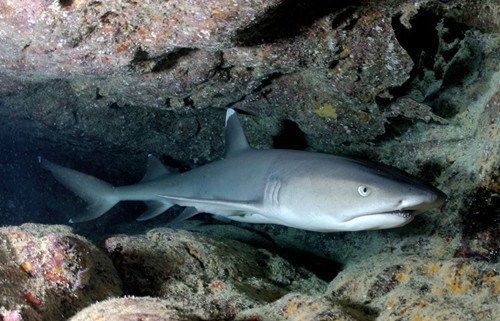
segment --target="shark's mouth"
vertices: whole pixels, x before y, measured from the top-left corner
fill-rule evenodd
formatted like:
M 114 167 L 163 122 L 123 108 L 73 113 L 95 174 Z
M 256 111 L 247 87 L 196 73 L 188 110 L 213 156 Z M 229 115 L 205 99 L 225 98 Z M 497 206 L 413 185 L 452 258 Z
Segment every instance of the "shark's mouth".
M 388 214 L 395 215 L 401 217 L 405 219 L 413 219 L 416 213 L 416 211 L 412 210 L 395 210 L 397 211 L 393 211 L 385 213 L 383 214 Z

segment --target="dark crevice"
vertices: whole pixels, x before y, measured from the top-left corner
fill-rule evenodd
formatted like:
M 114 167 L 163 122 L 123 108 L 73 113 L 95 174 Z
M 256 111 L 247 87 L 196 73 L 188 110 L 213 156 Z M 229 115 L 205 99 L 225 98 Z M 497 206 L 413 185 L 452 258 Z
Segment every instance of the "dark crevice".
M 424 182 L 428 183 L 429 184 L 434 184 L 437 178 L 440 176 L 444 169 L 444 167 L 441 163 L 434 161 L 429 161 L 418 165 L 420 171 L 419 172 L 416 176 Z
M 192 52 L 196 50 L 191 48 L 177 48 L 169 52 L 159 56 L 155 57 L 150 57 L 148 52 L 139 47 L 135 52 L 132 60 L 130 66 L 134 69 L 147 73 L 151 72 L 156 73 L 166 71 L 172 68 L 176 65 L 180 58 L 188 55 Z
M 305 134 L 300 128 L 297 123 L 290 120 L 284 120 L 282 123 L 282 128 L 280 132 L 277 136 L 273 137 L 273 147 L 279 149 L 286 149 L 305 150 L 308 146 Z
M 455 256 L 481 261 L 494 262 L 498 262 L 498 258 L 500 253 L 500 229 L 497 228 L 500 226 L 500 196 L 496 190 L 485 187 L 480 187 L 465 197 L 464 204 L 460 211 L 463 226 L 461 246 L 456 252 Z M 492 181 L 498 181 L 493 177 Z
M 296 266 L 300 266 L 309 271 L 315 275 L 319 278 L 327 282 L 332 281 L 342 270 L 342 266 L 340 263 L 318 256 L 314 254 L 294 249 L 286 248 L 278 248 L 280 249 L 271 250 L 291 263 Z
M 59 0 L 59 3 L 61 7 L 68 7 L 72 5 L 73 4 L 73 0 Z
M 439 46 L 439 40 L 436 28 L 439 21 L 439 18 L 431 12 L 423 11 L 410 20 L 412 28 L 408 29 L 401 23 L 400 16 L 393 17 L 392 22 L 392 26 L 396 37 L 401 46 L 407 51 L 413 62 L 414 66 L 407 81 L 398 87 L 390 88 L 389 93 L 394 97 L 391 102 L 406 95 L 411 89 L 414 81 L 417 76 L 421 75 L 424 69 L 433 69 L 435 57 Z
M 384 133 L 376 137 L 373 141 L 375 143 L 379 143 L 384 141 L 391 140 L 404 134 L 412 126 L 414 122 L 410 119 L 404 116 L 399 115 L 395 117 L 387 117 L 387 121 L 384 125 Z
M 165 107 L 167 108 L 171 108 L 171 98 L 166 98 L 164 104 Z
M 448 118 L 453 116 L 457 113 L 449 112 L 440 112 L 442 108 L 441 103 L 435 100 L 441 92 L 449 86 L 445 82 L 444 78 L 446 78 L 445 71 L 448 67 L 448 63 L 455 57 L 459 49 L 459 44 L 464 38 L 468 27 L 449 18 L 443 18 L 430 11 L 423 10 L 410 20 L 412 28 L 408 29 L 400 22 L 400 16 L 393 17 L 392 22 L 392 26 L 396 37 L 401 46 L 407 51 L 414 63 L 414 68 L 411 70 L 409 79 L 405 83 L 398 87 L 390 88 L 389 93 L 394 97 L 391 99 L 377 99 L 381 106 L 388 106 L 398 98 L 409 95 L 415 90 L 420 91 L 424 98 L 419 101 L 432 107 L 434 112 L 441 117 Z M 425 78 L 428 71 L 432 71 L 434 76 L 434 82 L 443 79 L 443 84 L 434 92 L 427 92 L 428 87 L 433 85 L 432 81 Z M 470 74 L 470 70 L 466 68 L 457 68 L 457 72 L 452 79 L 463 78 Z M 443 62 L 437 62 L 441 57 Z
M 186 97 L 184 98 L 183 99 L 183 103 L 185 107 L 194 107 L 194 102 L 190 97 Z
M 101 99 L 105 97 L 101 94 L 100 93 L 100 89 L 98 88 L 96 88 L 95 93 L 95 100 L 101 100 Z
M 239 31 L 234 40 L 237 43 L 243 46 L 254 46 L 262 44 L 275 42 L 281 39 L 289 39 L 298 35 L 320 18 L 324 17 L 334 12 L 341 11 L 347 7 L 351 7 L 359 2 L 343 0 L 339 1 L 325 0 L 307 1 L 309 0 L 289 0 L 269 11 L 262 19 L 246 29 Z
M 249 111 L 241 109 L 242 108 L 235 108 L 236 111 L 240 114 L 246 115 L 249 116 L 255 116 L 257 115 Z
M 409 97 L 416 101 L 430 106 L 435 114 L 444 118 L 453 117 L 458 111 L 450 100 L 442 99 L 443 92 L 452 86 L 462 85 L 464 80 L 470 75 L 477 66 L 469 63 L 471 59 L 477 61 L 481 59 L 474 56 L 474 50 L 464 59 L 455 59 L 468 29 L 466 26 L 448 18 L 443 18 L 428 10 L 422 10 L 409 20 L 412 28 L 408 29 L 400 22 L 400 16 L 392 17 L 392 26 L 396 37 L 398 41 L 412 59 L 414 66 L 410 73 L 408 80 L 398 87 L 389 88 L 388 92 L 375 98 L 379 108 L 382 112 L 389 110 L 392 104 L 402 97 Z M 385 126 L 386 132 L 374 140 L 379 142 L 397 137 L 405 133 L 415 121 L 402 116 L 389 117 Z
M 352 28 L 351 23 L 352 25 L 352 20 L 358 20 L 356 19 L 352 19 L 356 11 L 356 7 L 348 7 L 343 10 L 339 12 L 332 18 L 331 25 L 332 29 L 342 28 L 344 30 L 346 26 L 348 29 Z
M 369 306 L 358 303 L 345 300 L 341 300 L 337 302 L 343 311 L 347 314 L 351 316 L 356 320 L 363 321 L 374 321 L 380 316 L 380 311 Z
M 119 103 L 113 102 L 109 104 L 108 107 L 109 108 L 115 110 L 119 110 L 120 108 L 121 107 L 117 104 Z
M 463 45 L 462 50 L 467 52 L 466 56 L 458 56 L 449 64 L 443 77 L 443 82 L 442 86 L 445 88 L 463 86 L 466 79 L 477 70 L 479 69 L 479 64 L 483 59 L 482 54 L 479 49 L 475 46 L 470 46 L 468 43 Z
M 432 69 L 434 62 L 434 58 L 437 52 L 439 44 L 439 39 L 436 28 L 440 18 L 433 13 L 428 11 L 422 11 L 410 20 L 412 28 L 408 29 L 401 23 L 400 16 L 393 17 L 392 22 L 392 26 L 396 37 L 401 46 L 405 49 L 412 59 L 416 66 L 426 66 Z
M 335 69 L 339 63 L 339 60 L 335 60 L 331 62 L 330 62 L 328 66 L 329 69 Z
M 149 56 L 148 52 L 139 47 L 140 48 L 137 48 L 134 54 L 133 58 L 131 62 L 131 65 L 133 65 L 149 60 Z
M 194 51 L 194 49 L 188 48 L 178 48 L 160 57 L 159 58 L 156 63 L 151 70 L 151 72 L 160 72 L 165 71 L 170 69 L 176 65 L 179 59 L 190 54 L 190 53 Z
M 261 81 L 260 85 L 256 87 L 253 91 L 254 92 L 258 92 L 272 84 L 273 81 L 283 76 L 283 73 L 278 72 L 274 72 L 270 74 L 265 78 Z

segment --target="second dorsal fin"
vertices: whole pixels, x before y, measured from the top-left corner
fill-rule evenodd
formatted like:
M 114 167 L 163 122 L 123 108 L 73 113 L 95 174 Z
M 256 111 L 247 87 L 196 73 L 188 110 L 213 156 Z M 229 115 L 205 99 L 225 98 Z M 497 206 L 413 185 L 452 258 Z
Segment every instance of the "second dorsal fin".
M 236 113 L 234 109 L 229 108 L 226 113 L 225 130 L 225 145 L 226 149 L 225 156 L 229 157 L 234 154 L 251 148 L 249 145 Z

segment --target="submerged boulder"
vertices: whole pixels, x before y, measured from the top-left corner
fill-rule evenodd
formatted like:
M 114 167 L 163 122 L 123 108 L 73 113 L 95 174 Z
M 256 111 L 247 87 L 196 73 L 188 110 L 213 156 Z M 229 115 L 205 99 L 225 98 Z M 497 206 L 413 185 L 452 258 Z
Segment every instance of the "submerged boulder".
M 243 311 L 238 314 L 235 320 L 240 321 L 285 321 L 300 320 L 329 321 L 333 320 L 338 321 L 358 321 L 369 320 L 364 318 L 364 314 L 351 309 L 345 308 L 341 305 L 332 301 L 325 297 L 314 297 L 296 293 L 292 293 L 270 304 L 260 307 Z
M 8 321 L 35 320 L 59 320 L 69 317 L 84 307 L 94 302 L 114 296 L 121 295 L 121 283 L 111 262 L 105 254 L 83 237 L 73 234 L 70 228 L 63 226 L 50 226 L 34 224 L 25 224 L 19 227 L 0 227 L 0 319 Z
M 357 307 L 363 306 L 376 312 L 377 320 L 437 320 L 495 320 L 500 313 L 500 277 L 495 264 L 458 259 L 444 260 L 414 256 L 378 255 L 359 263 L 348 266 L 329 284 L 328 297 L 345 302 L 348 306 Z
M 121 235 L 109 237 L 105 242 L 105 248 L 112 259 L 124 284 L 124 293 L 145 296 L 155 296 L 184 305 L 187 309 L 196 308 L 204 312 L 208 318 L 230 319 L 242 310 L 274 301 L 292 291 L 297 291 L 302 293 L 317 294 L 324 291 L 326 283 L 304 269 L 295 267 L 283 259 L 265 250 L 253 248 L 240 242 L 209 237 L 186 231 L 163 228 L 152 230 L 143 235 L 129 236 Z
M 94 304 L 84 309 L 69 320 L 72 321 L 95 321 L 99 320 L 114 321 L 154 321 L 183 321 L 208 320 L 206 312 L 201 310 L 194 306 L 183 305 L 174 301 L 169 301 L 160 298 L 144 297 L 125 297 L 121 298 L 115 298 Z

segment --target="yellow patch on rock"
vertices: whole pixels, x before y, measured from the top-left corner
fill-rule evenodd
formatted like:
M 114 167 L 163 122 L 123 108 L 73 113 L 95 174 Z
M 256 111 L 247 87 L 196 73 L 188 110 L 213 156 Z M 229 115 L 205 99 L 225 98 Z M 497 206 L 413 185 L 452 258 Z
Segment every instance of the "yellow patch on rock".
M 462 295 L 464 294 L 473 287 L 471 280 L 472 278 L 477 277 L 477 272 L 472 268 L 464 266 L 457 267 L 459 268 L 450 274 L 452 275 L 448 278 L 447 283 L 451 292 L 456 295 Z
M 287 304 L 285 311 L 286 309 L 286 315 L 289 316 L 296 314 L 298 310 L 298 305 L 296 301 L 294 299 Z
M 409 274 L 407 272 L 403 271 L 404 272 L 397 273 L 395 277 L 398 281 L 402 283 L 403 282 L 407 282 L 409 279 Z
M 425 270 L 425 274 L 429 276 L 434 274 L 438 272 L 440 268 L 438 264 L 434 263 L 432 263 L 428 265 Z
M 337 119 L 338 115 L 336 109 L 333 105 L 332 103 L 326 103 L 321 105 L 313 111 L 321 118 L 333 119 Z
M 425 320 L 421 315 L 417 315 L 415 316 L 410 320 L 415 321 L 425 321 Z

